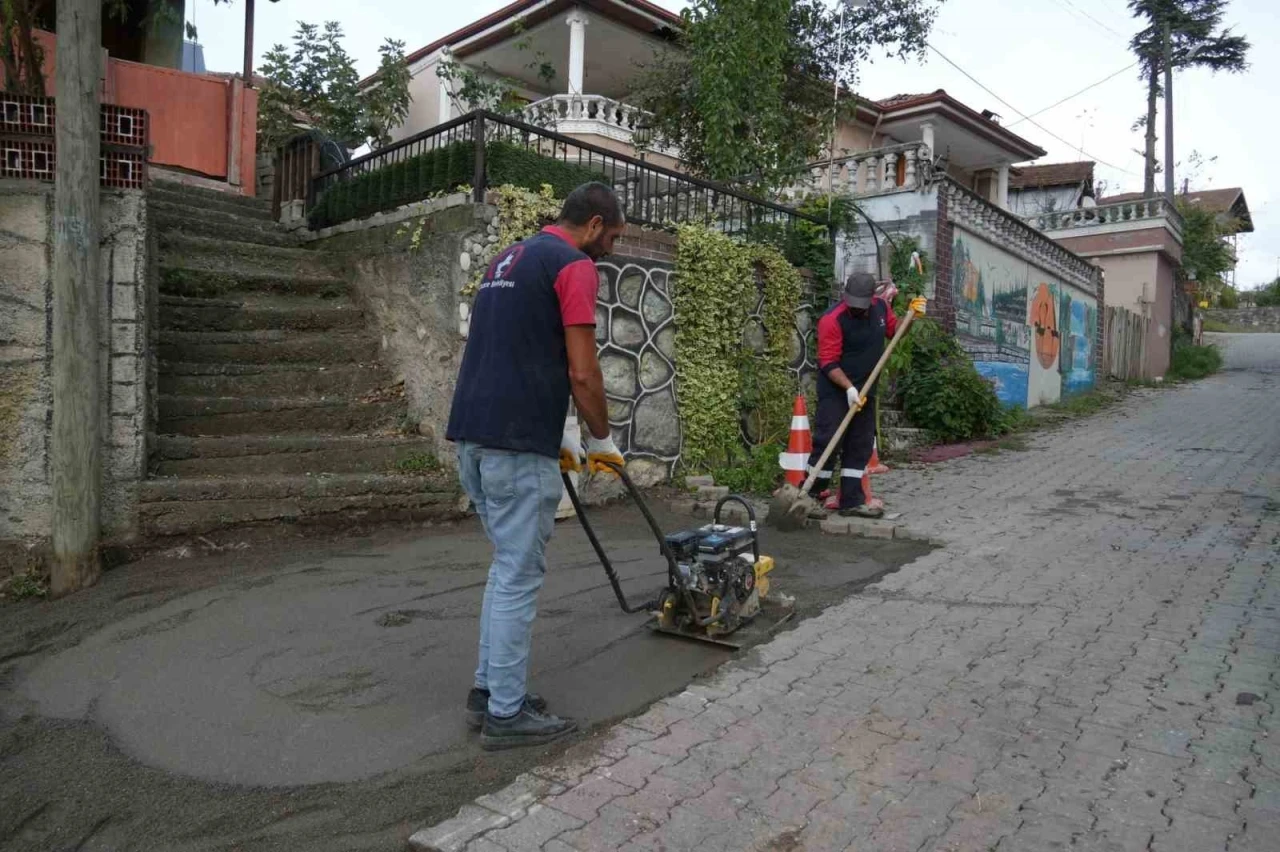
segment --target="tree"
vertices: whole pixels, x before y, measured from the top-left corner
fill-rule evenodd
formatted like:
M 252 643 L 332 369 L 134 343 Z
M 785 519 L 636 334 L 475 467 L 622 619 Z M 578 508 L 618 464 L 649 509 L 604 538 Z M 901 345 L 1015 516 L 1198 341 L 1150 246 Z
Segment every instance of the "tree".
M 868 59 L 875 47 L 900 58 L 921 54 L 937 13 L 934 0 L 874 0 L 865 7 L 847 10 L 843 29 L 838 9 L 829 9 L 823 0 L 694 0 L 682 13 L 684 25 L 674 45 L 661 53 L 645 69 L 639 89 L 640 105 L 652 112 L 656 138 L 676 147 L 694 172 L 716 180 L 746 179 L 765 191 L 785 184 L 828 147 L 833 121 L 833 83 L 850 90 L 856 80 L 855 65 Z M 854 115 L 854 98 L 846 95 L 839 105 L 841 118 Z
M 477 70 L 448 55 L 438 63 L 436 70 L 438 78 L 447 82 L 452 105 L 462 112 L 479 109 L 513 117 L 519 116 L 525 103 L 519 94 L 520 82 L 498 73 L 486 64 Z M 544 87 L 550 88 L 557 76 L 554 66 L 543 51 L 533 51 L 530 36 L 526 36 L 514 44 L 519 52 L 531 54 L 524 66 Z
M 43 51 L 33 37 L 33 29 L 42 26 L 53 30 L 54 25 L 53 16 L 56 0 L 0 0 L 0 65 L 5 75 L 5 91 L 31 96 L 45 97 L 46 89 L 43 73 Z M 138 29 L 149 29 L 181 20 L 176 9 L 165 0 L 148 0 L 147 8 L 137 22 Z M 123 23 L 128 22 L 131 12 L 129 0 L 102 0 L 102 15 Z M 214 5 L 229 4 L 233 0 L 212 0 Z M 190 37 L 195 35 L 194 27 L 188 24 L 187 30 Z
M 299 22 L 292 52 L 278 43 L 265 56 L 260 72 L 265 78 L 260 91 L 258 145 L 259 151 L 269 151 L 298 133 L 299 125 L 307 125 L 327 135 L 350 150 L 366 143 L 381 145 L 388 143 L 390 130 L 403 121 L 408 112 L 410 76 L 404 56 L 404 41 L 387 39 L 380 48 L 381 62 L 373 84 L 361 90 L 354 62 L 341 45 L 342 29 L 338 22 L 327 22 L 322 33 L 317 25 Z
M 1166 25 L 1170 33 L 1172 68 L 1204 67 L 1215 71 L 1241 72 L 1247 69 L 1247 53 L 1250 45 L 1247 39 L 1220 28 L 1229 0 L 1129 0 L 1129 7 L 1134 17 L 1145 23 L 1145 27 L 1131 38 L 1130 46 L 1139 60 L 1141 77 L 1147 84 L 1147 111 L 1134 127 L 1145 127 L 1144 195 L 1155 196 L 1156 154 L 1156 120 L 1157 102 L 1163 94 L 1161 79 L 1164 69 L 1164 40 Z
M 1220 221 L 1217 215 L 1201 206 L 1187 203 L 1183 196 L 1176 202 L 1183 219 L 1183 241 L 1181 267 L 1184 278 L 1195 281 L 1202 293 L 1211 300 L 1219 295 L 1225 286 L 1224 275 L 1234 267 L 1236 261 L 1224 238 L 1238 231 L 1238 224 L 1233 221 Z
M 1280 306 L 1280 276 L 1268 284 L 1263 286 L 1256 290 L 1256 294 L 1254 302 L 1256 306 L 1265 307 Z

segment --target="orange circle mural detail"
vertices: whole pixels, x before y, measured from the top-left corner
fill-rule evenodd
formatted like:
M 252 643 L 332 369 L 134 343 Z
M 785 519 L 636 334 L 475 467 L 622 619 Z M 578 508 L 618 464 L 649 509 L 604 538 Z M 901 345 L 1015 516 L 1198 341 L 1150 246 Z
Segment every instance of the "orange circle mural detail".
M 1038 360 L 1043 368 L 1052 369 L 1057 360 L 1060 347 L 1060 335 L 1057 324 L 1055 302 L 1047 284 L 1040 283 L 1031 306 L 1031 323 L 1035 333 L 1035 347 Z

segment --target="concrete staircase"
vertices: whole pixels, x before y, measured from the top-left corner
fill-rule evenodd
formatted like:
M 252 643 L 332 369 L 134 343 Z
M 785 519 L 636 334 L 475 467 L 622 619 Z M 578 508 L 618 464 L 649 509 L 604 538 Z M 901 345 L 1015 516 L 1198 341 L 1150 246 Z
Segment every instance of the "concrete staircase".
M 272 221 L 266 203 L 159 181 L 148 191 L 152 221 L 159 243 L 158 374 L 158 418 L 151 477 L 143 486 L 141 512 L 144 531 L 153 536 L 201 534 L 239 524 L 320 521 L 330 523 L 448 517 L 456 508 L 457 488 L 451 477 L 436 470 L 432 441 L 404 432 L 406 409 L 401 390 L 380 360 L 380 342 L 343 282 L 330 271 L 322 254 L 304 247 Z

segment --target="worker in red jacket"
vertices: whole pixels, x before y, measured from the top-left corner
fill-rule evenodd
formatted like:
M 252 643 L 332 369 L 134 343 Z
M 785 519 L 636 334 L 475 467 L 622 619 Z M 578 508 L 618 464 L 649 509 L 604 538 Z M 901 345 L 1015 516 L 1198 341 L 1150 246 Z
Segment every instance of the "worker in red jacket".
M 861 397 L 860 392 L 884 352 L 885 341 L 895 335 L 898 322 L 888 302 L 876 296 L 877 281 L 870 273 L 855 273 L 846 281 L 842 300 L 822 317 L 818 324 L 818 403 L 813 453 L 809 460 L 809 472 L 813 470 L 852 405 L 859 409 L 845 432 L 840 448 L 839 514 L 848 517 L 877 518 L 883 516 L 883 508 L 867 504 L 862 482 L 875 442 L 874 387 Z M 829 488 L 835 469 L 833 460 L 828 460 L 828 468 L 819 472 L 814 488 L 815 505 L 821 507 L 820 492 Z M 912 300 L 911 309 L 918 314 L 924 314 L 925 299 Z M 826 517 L 827 511 L 824 507 L 814 510 L 815 517 Z

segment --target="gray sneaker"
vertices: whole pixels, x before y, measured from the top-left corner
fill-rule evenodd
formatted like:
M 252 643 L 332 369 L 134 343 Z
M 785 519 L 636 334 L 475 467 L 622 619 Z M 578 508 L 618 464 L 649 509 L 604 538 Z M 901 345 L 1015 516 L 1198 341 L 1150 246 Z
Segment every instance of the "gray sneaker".
M 472 730 L 481 730 L 487 711 L 487 706 L 490 695 L 489 691 L 473 687 L 469 692 L 466 703 L 466 717 L 468 727 Z M 533 693 L 527 693 L 525 699 L 535 710 L 541 713 L 545 712 L 548 706 L 546 700 L 540 695 Z
M 519 713 L 506 720 L 486 713 L 480 738 L 481 747 L 486 750 L 497 750 L 542 745 L 556 740 L 576 730 L 577 722 L 538 711 L 526 699 Z

